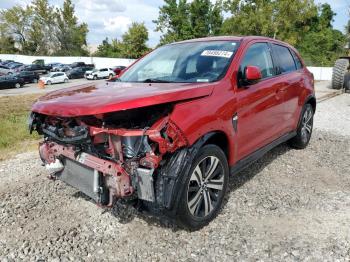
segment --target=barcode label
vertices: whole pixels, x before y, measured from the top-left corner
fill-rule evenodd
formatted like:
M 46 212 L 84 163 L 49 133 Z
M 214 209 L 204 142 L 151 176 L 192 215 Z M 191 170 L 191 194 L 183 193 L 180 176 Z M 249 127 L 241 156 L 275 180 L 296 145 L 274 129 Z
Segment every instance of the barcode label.
M 204 50 L 201 54 L 201 56 L 212 56 L 217 57 L 230 58 L 232 56 L 233 52 L 220 50 Z

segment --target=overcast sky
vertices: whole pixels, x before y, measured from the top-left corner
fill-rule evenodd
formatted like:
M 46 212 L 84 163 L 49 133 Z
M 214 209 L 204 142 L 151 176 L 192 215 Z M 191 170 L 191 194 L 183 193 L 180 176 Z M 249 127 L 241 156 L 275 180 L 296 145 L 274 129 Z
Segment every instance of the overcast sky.
M 149 45 L 153 47 L 158 43 L 160 35 L 158 32 L 154 32 L 155 26 L 151 21 L 157 19 L 159 7 L 164 2 L 161 0 L 73 0 L 77 15 L 80 21 L 88 23 L 89 28 L 88 43 L 91 44 L 99 44 L 105 37 L 114 38 L 120 38 L 122 34 L 126 31 L 128 27 L 133 21 L 144 22 L 149 31 Z M 316 3 L 324 3 L 328 2 L 332 7 L 333 11 L 337 13 L 337 15 L 333 24 L 336 29 L 343 31 L 348 19 L 348 8 L 350 5 L 350 0 L 333 0 L 329 1 L 321 0 L 315 0 Z M 17 3 L 22 5 L 30 2 L 30 0 L 0 0 L 0 8 L 8 8 Z M 61 6 L 64 0 L 49 0 L 50 4 Z

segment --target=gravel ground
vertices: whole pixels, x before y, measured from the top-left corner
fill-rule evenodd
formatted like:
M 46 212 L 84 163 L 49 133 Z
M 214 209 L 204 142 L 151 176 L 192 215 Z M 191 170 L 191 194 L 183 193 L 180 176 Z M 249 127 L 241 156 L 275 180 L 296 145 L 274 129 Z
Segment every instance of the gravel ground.
M 0 261 L 36 261 L 40 260 L 49 261 L 228 261 L 236 260 L 243 261 L 297 261 L 301 260 L 318 261 L 350 261 L 350 253 L 350 94 L 345 94 L 319 104 L 315 121 L 315 129 L 311 143 L 306 150 L 294 150 L 282 145 L 273 150 L 238 176 L 232 178 L 230 187 L 223 210 L 215 220 L 202 230 L 191 233 L 138 212 L 132 208 L 119 204 L 111 210 L 103 210 L 74 189 L 58 181 L 54 182 L 48 180 L 36 153 L 22 154 L 11 160 L 0 163 Z

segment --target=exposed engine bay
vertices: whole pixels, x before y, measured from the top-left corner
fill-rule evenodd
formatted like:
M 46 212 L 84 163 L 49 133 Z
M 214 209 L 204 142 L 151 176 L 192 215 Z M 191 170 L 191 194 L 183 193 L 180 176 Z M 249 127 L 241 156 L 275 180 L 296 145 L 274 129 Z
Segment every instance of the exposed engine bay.
M 31 132 L 35 131 L 44 136 L 44 141 L 39 144 L 40 157 L 54 179 L 58 178 L 77 188 L 104 206 L 112 206 L 115 199 L 131 197 L 153 202 L 155 198 L 153 183 L 153 175 L 166 155 L 173 153 L 178 149 L 187 146 L 188 142 L 182 131 L 171 121 L 170 114 L 173 107 L 172 103 L 133 109 L 98 115 L 75 117 L 59 117 L 46 115 L 33 112 L 29 120 L 29 128 Z

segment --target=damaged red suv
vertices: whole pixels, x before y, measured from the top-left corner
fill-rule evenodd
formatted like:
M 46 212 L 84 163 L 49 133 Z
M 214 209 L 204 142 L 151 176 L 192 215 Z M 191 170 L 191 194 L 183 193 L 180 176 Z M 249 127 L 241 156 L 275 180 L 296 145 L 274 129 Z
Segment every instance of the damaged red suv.
M 163 46 L 150 53 L 128 68 L 116 82 L 82 85 L 50 93 L 40 98 L 33 106 L 29 121 L 30 132 L 35 131 L 44 136 L 39 148 L 41 158 L 53 177 L 61 180 L 78 189 L 103 206 L 112 206 L 115 200 L 123 198 L 157 215 L 165 215 L 184 226 L 193 229 L 198 229 L 210 222 L 219 212 L 228 184 L 229 174 L 236 174 L 275 146 L 287 141 L 294 148 L 305 148 L 310 140 L 316 103 L 312 75 L 305 66 L 296 50 L 286 43 L 264 37 L 216 37 L 186 41 Z

